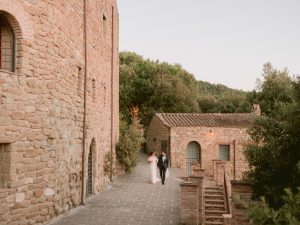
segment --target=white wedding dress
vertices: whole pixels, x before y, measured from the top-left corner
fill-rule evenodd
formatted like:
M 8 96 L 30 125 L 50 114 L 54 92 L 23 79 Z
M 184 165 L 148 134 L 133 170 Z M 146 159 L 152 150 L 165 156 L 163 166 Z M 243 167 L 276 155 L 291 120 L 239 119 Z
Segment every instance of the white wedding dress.
M 148 159 L 149 165 L 150 177 L 150 181 L 152 184 L 156 184 L 155 183 L 160 181 L 160 180 L 157 175 L 157 164 L 158 160 L 156 156 L 150 156 Z
M 169 172 L 169 168 L 167 168 L 165 176 L 166 179 L 169 178 L 170 174 Z

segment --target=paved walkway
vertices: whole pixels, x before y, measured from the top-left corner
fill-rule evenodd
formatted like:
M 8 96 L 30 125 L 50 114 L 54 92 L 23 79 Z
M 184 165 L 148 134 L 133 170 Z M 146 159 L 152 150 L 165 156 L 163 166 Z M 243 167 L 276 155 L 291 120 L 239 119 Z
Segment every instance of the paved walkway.
M 73 210 L 66 214 L 55 219 L 50 225 L 116 225 L 120 224 L 125 225 L 179 225 L 179 208 L 180 180 L 175 177 L 179 175 L 179 170 L 175 168 L 170 168 L 170 176 L 166 181 L 165 186 L 160 183 L 154 184 L 150 184 L 150 179 L 149 170 L 147 162 L 147 157 L 142 154 L 138 165 L 131 174 L 127 174 L 112 183 L 109 189 L 87 199 L 86 205 Z

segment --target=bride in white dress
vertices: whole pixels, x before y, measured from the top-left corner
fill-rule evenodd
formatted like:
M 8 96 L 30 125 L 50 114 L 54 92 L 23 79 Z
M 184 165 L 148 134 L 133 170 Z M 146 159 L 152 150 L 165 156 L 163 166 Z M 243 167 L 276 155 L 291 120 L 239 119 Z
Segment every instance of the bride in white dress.
M 159 181 L 161 180 L 157 177 L 157 165 L 158 159 L 155 155 L 155 152 L 150 152 L 150 157 L 149 155 L 148 160 L 150 175 L 150 181 L 153 185 L 154 184 Z

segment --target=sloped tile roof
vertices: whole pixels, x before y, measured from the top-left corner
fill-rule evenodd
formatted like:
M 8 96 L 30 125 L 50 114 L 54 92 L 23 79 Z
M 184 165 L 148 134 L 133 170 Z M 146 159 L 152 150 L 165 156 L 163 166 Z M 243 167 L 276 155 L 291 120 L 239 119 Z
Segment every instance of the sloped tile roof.
M 258 116 L 253 113 L 200 113 L 196 114 L 192 113 L 156 113 L 156 115 L 166 126 L 171 127 L 249 127 L 254 120 Z

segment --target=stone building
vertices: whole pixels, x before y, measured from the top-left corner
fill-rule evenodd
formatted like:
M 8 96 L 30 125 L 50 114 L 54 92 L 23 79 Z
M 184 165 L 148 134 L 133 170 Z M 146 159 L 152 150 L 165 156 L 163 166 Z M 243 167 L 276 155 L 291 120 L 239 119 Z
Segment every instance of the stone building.
M 105 155 L 113 153 L 118 139 L 119 120 L 118 113 L 119 80 L 118 61 L 118 14 L 116 0 L 0 0 L 0 225 L 40 224 L 84 202 L 86 197 L 100 191 L 104 188 L 110 176 L 104 173 Z
M 243 153 L 243 147 L 249 143 L 249 137 L 247 130 L 256 116 L 254 113 L 225 114 L 215 113 L 185 114 L 179 113 L 157 113 L 152 120 L 146 133 L 146 141 L 147 150 L 159 152 L 164 149 L 170 157 L 171 166 L 182 168 L 185 175 L 190 175 L 190 170 L 191 162 L 196 161 L 200 163 L 201 168 L 205 170 L 205 175 L 209 176 L 213 176 L 213 171 L 214 161 L 221 160 L 226 161 L 226 171 L 230 179 L 240 179 L 243 171 L 247 168 Z

